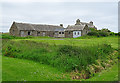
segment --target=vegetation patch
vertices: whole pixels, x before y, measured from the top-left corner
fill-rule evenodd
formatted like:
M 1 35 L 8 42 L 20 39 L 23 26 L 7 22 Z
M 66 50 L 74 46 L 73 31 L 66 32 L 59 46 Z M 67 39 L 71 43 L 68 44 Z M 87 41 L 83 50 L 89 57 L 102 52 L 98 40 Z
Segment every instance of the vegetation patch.
M 117 55 L 110 55 L 112 54 L 114 50 L 111 46 L 112 45 L 104 44 L 96 45 L 86 46 L 82 46 L 66 45 L 55 45 L 57 44 L 51 45 L 47 43 L 38 42 L 26 40 L 15 41 L 11 40 L 3 40 L 2 51 L 3 56 L 5 56 L 17 58 L 27 59 L 39 62 L 42 64 L 46 64 L 56 68 L 64 72 L 70 72 L 74 73 L 70 76 L 74 79 L 82 79 L 82 78 L 86 79 L 92 77 L 90 76 L 94 76 L 94 72 L 95 73 L 99 72 L 107 67 L 108 67 L 115 63 L 115 62 Z
M 40 38 L 51 38 L 53 37 L 41 36 L 34 36 L 36 37 L 30 36 L 24 37 L 20 37 L 9 35 L 9 33 L 2 33 L 1 35 L 0 33 L 0 38 L 3 39 L 31 39 L 35 38 L 33 39 Z

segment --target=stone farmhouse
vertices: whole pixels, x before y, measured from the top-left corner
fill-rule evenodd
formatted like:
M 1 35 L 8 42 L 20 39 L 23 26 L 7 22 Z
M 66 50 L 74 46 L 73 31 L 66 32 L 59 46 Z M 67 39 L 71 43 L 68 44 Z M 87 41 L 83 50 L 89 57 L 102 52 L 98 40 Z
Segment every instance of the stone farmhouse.
M 10 31 L 10 35 L 23 37 L 30 36 L 44 36 L 55 37 L 62 38 L 60 37 L 70 38 L 74 38 L 82 36 L 87 34 L 90 30 L 90 28 L 94 28 L 97 29 L 93 24 L 93 23 L 91 20 L 89 23 L 81 22 L 80 21 L 78 18 L 76 21 L 76 24 L 74 25 L 68 25 L 66 29 L 65 27 L 64 29 L 63 24 L 58 25 L 60 26 L 52 25 L 47 25 L 37 24 L 21 23 L 13 22 L 13 23 L 10 28 L 9 33 Z

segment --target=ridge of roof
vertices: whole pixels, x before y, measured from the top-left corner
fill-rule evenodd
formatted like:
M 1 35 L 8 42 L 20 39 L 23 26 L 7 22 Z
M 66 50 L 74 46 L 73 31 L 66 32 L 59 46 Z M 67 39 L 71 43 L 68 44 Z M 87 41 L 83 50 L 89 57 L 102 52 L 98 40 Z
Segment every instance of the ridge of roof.
M 51 26 L 55 26 L 62 27 L 58 25 L 54 25 L 44 24 L 38 24 L 26 23 L 18 22 L 14 22 L 16 25 L 16 23 L 19 24 L 23 24 L 34 25 L 41 25 L 45 26 L 43 25 Z
M 17 26 L 18 30 L 31 30 L 44 31 L 53 31 L 57 28 L 65 28 L 61 26 L 51 25 L 36 24 L 24 23 L 22 23 L 14 22 L 15 25 Z

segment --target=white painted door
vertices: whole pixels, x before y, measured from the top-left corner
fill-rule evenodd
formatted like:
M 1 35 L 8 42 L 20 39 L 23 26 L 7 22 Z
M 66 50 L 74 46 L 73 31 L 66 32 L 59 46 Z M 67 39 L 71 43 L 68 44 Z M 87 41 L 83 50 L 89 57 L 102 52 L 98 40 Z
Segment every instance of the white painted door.
M 81 31 L 73 31 L 73 38 L 76 38 L 81 36 Z

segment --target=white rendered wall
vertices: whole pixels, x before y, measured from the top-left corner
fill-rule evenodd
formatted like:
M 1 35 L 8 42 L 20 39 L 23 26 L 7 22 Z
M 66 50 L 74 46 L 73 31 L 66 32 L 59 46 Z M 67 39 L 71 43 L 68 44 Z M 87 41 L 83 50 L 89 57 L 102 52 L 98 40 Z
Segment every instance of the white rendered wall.
M 73 38 L 76 38 L 81 36 L 81 31 L 73 31 Z

